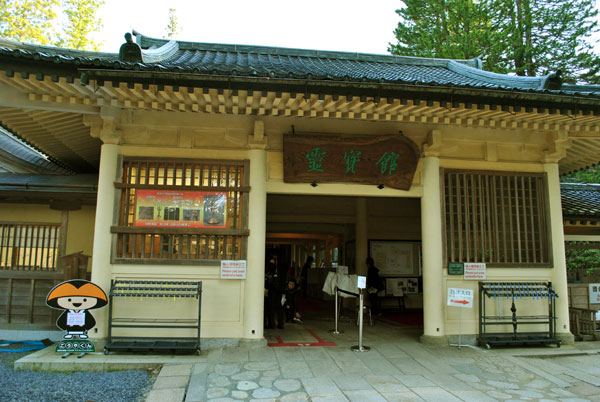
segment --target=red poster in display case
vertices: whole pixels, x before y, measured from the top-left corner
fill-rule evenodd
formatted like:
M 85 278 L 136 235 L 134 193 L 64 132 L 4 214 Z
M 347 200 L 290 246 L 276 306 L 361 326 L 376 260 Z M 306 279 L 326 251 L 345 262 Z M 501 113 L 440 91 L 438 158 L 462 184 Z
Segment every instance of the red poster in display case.
M 133 226 L 156 227 L 208 228 L 226 228 L 227 212 L 227 192 L 208 192 L 165 190 L 136 190 L 135 221 Z

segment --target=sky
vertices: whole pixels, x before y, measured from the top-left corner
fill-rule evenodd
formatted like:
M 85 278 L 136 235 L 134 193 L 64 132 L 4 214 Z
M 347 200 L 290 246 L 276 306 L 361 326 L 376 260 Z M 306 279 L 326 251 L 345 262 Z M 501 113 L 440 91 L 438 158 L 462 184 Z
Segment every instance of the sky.
M 134 29 L 147 36 L 161 38 L 166 37 L 166 28 L 169 22 L 169 8 L 176 9 L 179 33 L 175 39 L 196 42 L 240 44 L 366 53 L 387 54 L 388 44 L 397 42 L 393 33 L 400 18 L 395 11 L 403 4 L 399 0 L 197 0 L 107 0 L 97 13 L 105 26 L 95 37 L 97 42 L 102 43 L 101 51 L 117 53 L 124 40 L 124 34 Z M 597 52 L 600 52 L 600 32 L 595 36 Z M 600 0 L 596 0 L 596 7 L 600 9 Z
M 124 41 L 124 34 L 134 29 L 144 35 L 159 38 L 165 37 L 169 18 L 169 8 L 175 8 L 180 32 L 175 39 L 196 42 L 239 44 L 366 53 L 386 54 L 389 42 L 395 43 L 394 30 L 398 22 L 398 16 L 394 11 L 402 5 L 400 0 L 244 0 L 168 0 L 106 0 L 98 13 L 104 26 L 96 37 L 97 42 L 102 42 L 101 51 L 116 53 Z

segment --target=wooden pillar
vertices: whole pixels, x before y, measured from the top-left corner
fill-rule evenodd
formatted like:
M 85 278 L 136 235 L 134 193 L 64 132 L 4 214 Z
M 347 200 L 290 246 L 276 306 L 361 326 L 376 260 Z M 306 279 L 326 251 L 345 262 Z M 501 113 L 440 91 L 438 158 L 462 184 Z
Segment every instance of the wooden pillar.
M 110 230 L 115 215 L 115 198 L 116 190 L 114 185 L 118 169 L 118 157 L 120 153 L 120 146 L 112 143 L 104 143 L 101 149 L 97 202 L 95 219 L 91 281 L 99 286 L 108 294 L 110 290 L 110 282 L 112 273 L 111 258 L 111 250 L 112 236 Z M 96 326 L 89 335 L 94 338 L 105 338 L 107 334 L 107 308 L 95 309 L 93 314 L 96 320 Z
M 250 233 L 248 240 L 247 275 L 244 285 L 244 339 L 263 339 L 264 313 L 264 284 L 265 262 L 266 226 L 266 207 L 267 195 L 266 191 L 267 163 L 266 140 L 264 136 L 264 123 L 257 121 L 254 128 L 254 135 L 250 137 L 250 148 L 249 152 L 250 166 L 250 183 L 248 222 Z
M 445 291 L 443 287 L 442 250 L 443 245 L 442 238 L 441 196 L 440 185 L 440 161 L 438 157 L 428 156 L 423 159 L 423 196 L 421 200 L 422 248 L 423 258 L 422 263 L 423 285 L 424 334 L 420 340 L 424 343 L 445 344 L 444 313 L 445 309 L 444 302 Z
M 574 343 L 574 336 L 570 333 L 569 322 L 569 313 L 567 271 L 565 252 L 565 244 L 562 214 L 559 171 L 557 163 L 545 163 L 544 168 L 547 174 L 548 188 L 548 199 L 550 222 L 553 263 L 551 278 L 553 289 L 558 293 L 559 297 L 555 299 L 557 320 L 556 325 L 557 336 L 565 343 Z

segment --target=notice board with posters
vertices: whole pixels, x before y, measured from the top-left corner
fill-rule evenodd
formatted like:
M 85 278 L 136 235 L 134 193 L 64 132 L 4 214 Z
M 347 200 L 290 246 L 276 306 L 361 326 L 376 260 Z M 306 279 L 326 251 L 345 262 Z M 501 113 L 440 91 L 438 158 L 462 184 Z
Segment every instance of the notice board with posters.
M 414 241 L 369 240 L 369 255 L 373 258 L 375 266 L 380 270 L 379 274 L 383 277 L 412 277 L 421 276 L 421 242 Z

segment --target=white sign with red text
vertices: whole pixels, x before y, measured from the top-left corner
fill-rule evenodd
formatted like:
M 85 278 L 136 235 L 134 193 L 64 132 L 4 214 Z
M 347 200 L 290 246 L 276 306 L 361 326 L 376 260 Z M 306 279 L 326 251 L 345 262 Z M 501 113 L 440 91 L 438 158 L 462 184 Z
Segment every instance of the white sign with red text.
M 600 303 L 600 284 L 598 283 L 591 283 L 593 284 L 589 284 L 589 290 L 590 304 L 596 304 Z
M 466 308 L 473 308 L 473 290 L 469 289 L 452 288 L 448 288 L 448 294 L 447 305 L 452 306 Z
M 221 279 L 246 279 L 246 260 L 221 260 Z
M 486 263 L 464 263 L 464 280 L 486 280 Z

